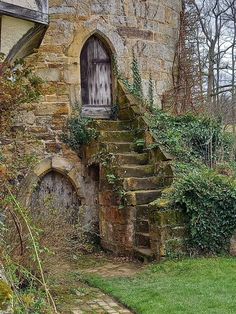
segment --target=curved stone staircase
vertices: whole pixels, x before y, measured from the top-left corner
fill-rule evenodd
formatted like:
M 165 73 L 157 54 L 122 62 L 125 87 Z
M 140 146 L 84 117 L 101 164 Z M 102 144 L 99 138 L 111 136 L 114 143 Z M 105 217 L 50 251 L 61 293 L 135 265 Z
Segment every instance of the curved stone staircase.
M 118 163 L 118 168 L 116 173 L 123 179 L 123 185 L 126 192 L 127 202 L 127 206 L 134 208 L 134 252 L 136 256 L 147 259 L 153 259 L 153 252 L 151 248 L 149 217 L 149 203 L 159 198 L 164 187 L 170 184 L 170 180 L 166 180 L 167 178 L 156 176 L 155 166 L 149 152 L 144 148 L 143 152 L 138 153 L 134 151 L 134 136 L 131 130 L 127 130 L 131 127 L 132 122 L 128 120 L 113 121 L 105 120 L 97 120 L 96 123 L 97 128 L 100 132 L 99 142 L 106 147 L 107 151 L 113 153 Z
M 173 178 L 173 174 L 170 162 L 170 157 L 163 153 L 160 147 L 148 148 L 155 141 L 149 131 L 144 117 L 144 113 L 133 97 L 125 93 L 123 87 L 119 91 L 119 111 L 118 120 L 114 121 L 110 120 L 94 120 L 95 125 L 98 130 L 100 135 L 97 143 L 86 150 L 86 157 L 88 161 L 97 154 L 103 148 L 108 152 L 113 154 L 117 162 L 116 167 L 116 173 L 122 179 L 127 201 L 126 207 L 122 209 L 119 208 L 119 202 L 114 196 L 114 192 L 109 185 L 103 184 L 106 180 L 102 165 L 100 165 L 100 190 L 99 194 L 100 210 L 100 229 L 102 246 L 117 253 L 133 255 L 145 261 L 161 258 L 163 230 L 166 235 L 166 227 L 156 223 L 156 220 L 152 221 L 150 211 L 154 208 L 149 204 L 160 197 L 164 188 L 171 185 Z M 139 138 L 143 138 L 145 145 L 143 151 L 139 152 L 135 151 L 135 142 L 136 138 L 133 131 L 134 129 L 139 131 Z M 172 212 L 170 217 L 157 217 L 157 220 L 165 221 L 168 228 L 173 217 Z M 175 230 L 171 227 L 170 229 L 172 234 L 176 234 Z

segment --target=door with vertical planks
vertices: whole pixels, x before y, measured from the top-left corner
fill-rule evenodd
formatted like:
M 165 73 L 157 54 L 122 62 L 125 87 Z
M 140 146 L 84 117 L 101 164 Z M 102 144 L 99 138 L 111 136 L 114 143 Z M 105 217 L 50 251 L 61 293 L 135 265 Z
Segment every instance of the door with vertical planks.
M 111 65 L 111 58 L 109 52 L 105 46 L 97 36 L 91 36 L 87 41 L 84 46 L 82 50 L 80 59 L 81 75 L 81 83 L 82 105 L 82 115 L 85 116 L 97 118 L 104 118 L 109 119 L 111 114 L 112 98 L 112 88 Z

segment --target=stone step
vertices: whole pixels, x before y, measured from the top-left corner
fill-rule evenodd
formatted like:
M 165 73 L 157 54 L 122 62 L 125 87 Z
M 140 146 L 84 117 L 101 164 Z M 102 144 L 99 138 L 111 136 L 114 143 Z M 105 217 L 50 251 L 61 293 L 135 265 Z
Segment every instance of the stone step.
M 110 119 L 111 113 L 111 108 L 109 107 L 99 107 L 83 106 L 82 109 L 81 113 L 81 117 L 84 117 L 98 119 Z
M 150 237 L 149 233 L 136 232 L 135 235 L 135 243 L 137 247 L 150 248 Z
M 134 140 L 134 136 L 132 132 L 128 131 L 100 131 L 100 135 L 99 137 L 101 141 L 110 142 L 131 142 Z
M 130 130 L 131 124 L 133 122 L 129 121 L 124 121 L 116 120 L 118 121 L 108 120 L 94 120 L 93 122 L 96 128 L 101 131 L 119 131 Z
M 117 160 L 120 165 L 127 164 L 145 165 L 148 163 L 148 154 L 146 153 L 140 153 L 142 154 L 134 153 L 118 153 L 120 154 L 116 154 L 116 156 Z
M 154 260 L 154 255 L 151 249 L 149 248 L 139 247 L 135 247 L 134 250 L 134 257 L 135 257 L 139 260 L 146 263 L 151 262 Z
M 154 166 L 152 165 L 131 165 L 125 164 L 127 165 L 121 165 L 118 169 L 118 175 L 125 178 L 132 177 L 146 177 L 153 176 L 154 172 Z
M 149 221 L 147 220 L 136 220 L 135 231 L 138 232 L 145 233 L 149 233 L 150 229 L 149 228 Z
M 132 206 L 138 205 L 147 204 L 155 200 L 161 196 L 161 194 L 162 190 L 142 190 L 138 191 L 126 192 L 127 204 L 130 205 L 134 205 Z
M 143 204 L 145 205 L 137 205 L 136 208 L 136 220 L 148 220 L 149 218 L 149 208 L 147 204 Z
M 170 185 L 172 181 L 172 178 L 167 177 L 155 176 L 151 177 L 145 177 L 141 178 L 133 177 L 129 177 L 124 179 L 124 189 L 128 191 L 128 190 L 132 191 L 137 190 L 146 190 L 153 189 L 162 188 L 166 187 Z
M 127 120 L 125 121 L 136 118 L 134 113 L 130 107 L 128 103 L 125 104 L 120 105 L 122 104 L 120 104 L 119 108 L 118 117 L 120 120 Z
M 133 143 L 129 142 L 102 142 L 102 146 L 103 144 L 109 152 L 114 153 L 124 153 L 129 152 L 133 150 Z

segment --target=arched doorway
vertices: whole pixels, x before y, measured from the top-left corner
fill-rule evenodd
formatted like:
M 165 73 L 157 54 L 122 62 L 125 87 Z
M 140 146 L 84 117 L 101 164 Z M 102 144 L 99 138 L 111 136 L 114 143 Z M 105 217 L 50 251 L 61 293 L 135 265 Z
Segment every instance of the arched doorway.
M 94 117 L 109 118 L 111 113 L 112 99 L 112 74 L 111 59 L 110 52 L 101 40 L 97 36 L 93 35 L 86 42 L 82 50 L 80 58 L 81 80 L 82 109 L 82 115 L 87 116 Z
M 72 223 L 76 223 L 81 203 L 75 190 L 75 189 L 69 180 L 65 176 L 58 172 L 53 170 L 49 172 L 42 178 L 32 194 L 31 208 L 33 208 L 36 215 L 47 215 L 51 210 L 55 214 L 63 216 L 68 222 Z M 47 211 L 44 210 L 47 209 Z
M 75 245 L 77 246 L 80 241 L 81 236 L 78 233 L 78 225 L 80 222 L 80 211 L 81 201 L 78 196 L 74 187 L 67 177 L 57 171 L 51 170 L 42 177 L 39 181 L 33 192 L 30 205 L 32 221 L 39 230 L 42 230 L 39 236 L 39 240 L 42 246 L 46 247 L 55 254 L 59 256 L 73 252 Z

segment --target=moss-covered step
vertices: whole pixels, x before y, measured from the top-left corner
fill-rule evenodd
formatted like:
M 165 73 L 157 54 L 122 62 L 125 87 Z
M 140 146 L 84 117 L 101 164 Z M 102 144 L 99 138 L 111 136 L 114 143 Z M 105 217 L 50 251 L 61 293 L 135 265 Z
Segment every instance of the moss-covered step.
M 134 257 L 143 262 L 150 262 L 154 260 L 155 258 L 153 253 L 151 249 L 150 248 L 140 247 L 135 247 L 134 250 Z
M 154 166 L 152 165 L 130 165 L 126 164 L 128 165 L 121 165 L 121 166 L 117 168 L 118 174 L 120 176 L 125 178 L 130 177 L 148 177 L 153 176 L 154 172 Z
M 145 233 L 149 233 L 150 231 L 149 220 L 140 220 L 136 219 L 135 227 L 135 231 L 138 232 Z
M 93 123 L 94 127 L 98 130 L 103 131 L 117 131 L 128 130 L 131 128 L 131 124 L 132 122 L 128 120 L 127 121 L 123 121 L 101 120 L 94 120 Z
M 138 205 L 147 204 L 153 201 L 161 196 L 161 190 L 139 190 L 141 191 L 137 191 L 127 192 L 126 196 L 128 205 L 134 205 L 132 206 Z
M 135 210 L 136 220 L 148 220 L 149 218 L 149 205 L 147 204 L 143 204 L 145 205 L 139 205 L 135 206 Z
M 167 187 L 171 184 L 172 180 L 172 178 L 159 176 L 154 176 L 152 177 L 145 177 L 141 178 L 133 177 L 125 178 L 124 181 L 124 187 L 126 191 L 145 190 L 161 188 Z
M 133 147 L 133 143 L 129 142 L 112 142 L 114 143 L 107 142 L 103 142 L 102 141 L 101 146 L 106 148 L 110 153 L 123 153 L 132 151 Z
M 100 131 L 100 135 L 99 138 L 101 141 L 110 142 L 131 142 L 134 140 L 134 136 L 132 132 L 124 130 L 120 131 Z
M 149 233 L 137 232 L 135 234 L 135 241 L 136 247 L 150 248 L 150 237 Z
M 147 153 L 143 153 L 139 154 L 140 153 L 136 153 L 132 152 L 134 153 L 120 153 L 115 155 L 115 156 L 117 160 L 120 165 L 127 164 L 144 165 L 148 163 L 148 155 Z

